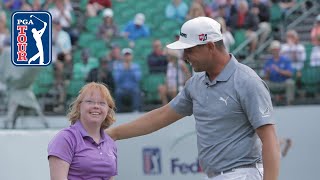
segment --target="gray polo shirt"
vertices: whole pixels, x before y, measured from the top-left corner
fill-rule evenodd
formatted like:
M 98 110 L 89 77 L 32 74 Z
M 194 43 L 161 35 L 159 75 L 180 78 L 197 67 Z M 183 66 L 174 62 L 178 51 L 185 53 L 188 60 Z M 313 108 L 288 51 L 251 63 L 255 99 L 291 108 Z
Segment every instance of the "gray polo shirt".
M 184 89 L 170 102 L 170 106 L 179 114 L 187 116 L 194 115 L 196 122 L 197 141 L 199 161 L 204 173 L 225 171 L 241 165 L 251 164 L 262 160 L 262 147 L 261 142 L 255 131 L 256 128 L 266 124 L 275 124 L 272 115 L 273 109 L 268 87 L 260 77 L 250 68 L 240 63 L 231 55 L 231 59 L 215 80 L 210 81 L 205 72 L 197 73 L 187 81 Z

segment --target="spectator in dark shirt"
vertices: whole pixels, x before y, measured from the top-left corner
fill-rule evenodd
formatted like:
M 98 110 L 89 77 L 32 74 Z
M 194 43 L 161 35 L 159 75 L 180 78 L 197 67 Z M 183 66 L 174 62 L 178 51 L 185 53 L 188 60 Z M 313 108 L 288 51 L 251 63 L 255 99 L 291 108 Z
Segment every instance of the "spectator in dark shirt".
M 251 13 L 259 18 L 259 29 L 263 30 L 262 31 L 262 33 L 259 39 L 259 44 L 264 43 L 271 31 L 271 24 L 269 23 L 270 15 L 270 11 L 269 7 L 265 4 L 260 1 L 262 0 L 253 0 L 252 2 Z
M 232 15 L 230 26 L 231 26 L 231 30 L 234 34 L 234 32 L 239 30 L 243 29 L 247 32 L 245 32 L 246 38 L 251 40 L 250 47 L 250 52 L 252 52 L 256 49 L 258 38 L 257 40 L 257 36 L 256 32 L 258 29 L 259 20 L 258 17 L 253 15 L 249 10 L 248 4 L 247 1 L 240 1 L 238 7 L 237 13 L 233 16 Z
M 161 41 L 159 40 L 155 40 L 153 43 L 153 51 L 152 53 L 148 55 L 147 61 L 148 61 L 149 72 L 152 73 L 165 73 L 166 71 L 167 63 L 166 56 L 163 51 Z
M 111 70 L 110 72 L 108 65 L 109 67 L 108 60 L 104 57 L 103 56 L 100 60 L 98 68 L 95 68 L 90 71 L 86 80 L 86 82 L 101 82 L 108 86 L 108 88 L 112 93 L 113 94 L 115 87 L 113 76 Z

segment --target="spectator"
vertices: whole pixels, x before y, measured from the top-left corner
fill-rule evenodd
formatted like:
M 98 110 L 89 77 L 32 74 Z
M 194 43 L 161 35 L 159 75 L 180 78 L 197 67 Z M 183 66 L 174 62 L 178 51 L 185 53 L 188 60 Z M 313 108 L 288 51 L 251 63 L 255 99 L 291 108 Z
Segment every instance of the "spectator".
M 228 52 L 230 52 L 230 47 L 235 44 L 235 41 L 233 35 L 228 30 L 226 26 L 225 20 L 221 17 L 219 17 L 215 20 L 220 23 L 223 37 L 223 41 L 226 49 L 227 49 Z
M 167 104 L 169 100 L 173 99 L 183 87 L 185 83 L 191 76 L 191 74 L 185 62 L 181 59 L 179 59 L 179 55 L 178 51 L 172 50 L 168 50 L 167 56 L 168 64 L 165 83 L 164 85 L 160 85 L 158 89 L 161 100 L 163 105 Z
M 72 64 L 71 55 L 69 54 L 65 54 L 61 52 L 62 53 L 58 53 L 57 60 L 54 64 L 54 86 L 52 90 L 51 88 L 51 94 L 55 96 L 57 100 L 55 105 L 56 105 L 53 109 L 54 112 L 60 113 L 65 111 L 66 91 L 66 87 L 68 87 L 72 74 L 69 72 L 72 72 Z
M 59 20 L 55 19 L 53 19 L 52 44 L 53 45 L 52 49 L 53 51 L 52 56 L 53 62 L 55 62 L 57 58 L 57 54 L 62 53 L 65 55 L 67 54 L 71 54 L 72 47 L 71 43 L 71 39 L 68 33 L 63 30 Z
M 0 21 L 5 24 L 7 23 L 7 19 L 6 12 L 2 9 L 1 8 L 1 3 L 0 6 Z
M 211 2 L 209 6 L 211 8 L 211 12 L 210 17 L 212 18 L 216 18 L 218 16 L 219 12 L 219 8 L 224 6 L 226 4 L 226 0 L 211 0 Z
M 33 12 L 34 11 L 48 10 L 48 7 L 54 6 L 55 2 L 55 0 L 31 0 L 27 1 L 27 4 L 29 4 Z M 65 0 L 67 1 L 69 0 Z
M 166 7 L 165 14 L 168 19 L 172 19 L 177 21 L 181 23 L 184 21 L 188 12 L 188 7 L 186 3 L 181 0 L 172 0 Z
M 292 72 L 291 61 L 289 60 L 285 57 L 280 55 L 280 51 L 281 45 L 279 41 L 273 41 L 270 46 L 270 49 L 272 53 L 272 58 L 268 59 L 264 66 L 265 79 L 271 91 L 280 91 L 285 90 L 286 97 L 286 101 L 287 105 L 291 104 L 294 99 L 295 91 L 295 87 L 294 82 L 291 78 L 292 76 Z M 281 97 L 277 95 L 275 100 L 279 101 Z
M 313 46 L 310 58 L 310 64 L 312 67 L 316 66 L 320 66 L 320 13 L 316 18 L 316 22 L 311 31 L 311 39 Z
M 306 59 L 306 52 L 304 46 L 300 43 L 299 42 L 299 38 L 297 32 L 294 30 L 288 30 L 286 36 L 286 43 L 281 46 L 281 49 L 280 54 L 287 57 L 290 61 L 291 60 L 292 67 L 295 73 L 296 82 L 298 86 L 300 86 L 300 82 L 301 76 L 302 76 L 301 71 L 304 65 L 304 63 Z
M 248 4 L 246 0 L 243 0 L 239 2 L 237 13 L 231 19 L 231 24 L 232 32 L 242 29 L 243 29 L 247 32 L 245 34 L 247 38 L 251 40 L 250 47 L 250 52 L 253 52 L 256 48 L 258 39 L 257 38 L 256 31 L 258 28 L 259 21 L 258 17 L 253 15 L 252 13 L 248 11 Z
M 77 63 L 74 65 L 73 74 L 73 78 L 85 81 L 88 76 L 89 72 L 94 68 L 97 68 L 99 65 L 98 61 L 94 58 L 90 56 L 90 51 L 87 49 L 83 49 L 81 53 L 82 58 L 82 62 Z
M 88 76 L 86 80 L 86 82 L 101 82 L 105 84 L 112 93 L 113 95 L 115 86 L 113 77 L 112 72 L 111 72 L 109 67 L 108 60 L 104 57 L 103 56 L 100 60 L 99 67 L 95 68 L 90 71 Z
M 296 0 L 280 0 L 279 4 L 281 8 L 283 11 L 283 13 L 285 13 L 291 8 L 295 6 L 296 2 Z
M 141 92 L 140 88 L 141 72 L 140 66 L 134 63 L 132 63 L 133 53 L 131 49 L 129 48 L 125 48 L 121 51 L 124 57 L 123 63 L 122 61 L 114 70 L 115 88 L 115 98 L 117 106 L 117 108 L 119 112 L 123 112 L 124 102 L 124 98 L 122 97 L 128 97 L 131 99 L 132 105 L 131 111 L 140 111 L 141 101 Z
M 7 29 L 6 24 L 4 20 L 0 19 L 0 55 L 1 55 L 3 48 L 4 50 L 5 44 L 5 40 L 10 36 L 8 28 Z
M 60 20 L 60 24 L 64 29 L 65 30 L 69 31 L 67 30 L 71 27 L 72 19 L 71 13 L 73 10 L 71 4 L 65 0 L 56 0 L 55 2 L 55 6 L 51 8 L 48 10 L 51 14 L 52 15 L 52 19 L 56 19 Z
M 147 59 L 148 63 L 149 73 L 165 73 L 167 66 L 167 60 L 166 56 L 163 51 L 161 41 L 157 39 L 153 43 L 153 51 L 152 53 L 148 55 Z
M 110 70 L 112 71 L 122 60 L 121 51 L 119 45 L 115 44 L 112 44 L 111 47 L 111 51 L 107 56 L 107 58 Z
M 234 5 L 234 0 L 226 0 L 226 4 L 223 6 L 224 14 L 224 18 L 226 22 L 227 27 L 230 27 L 231 19 L 231 17 L 235 15 L 236 13 L 237 15 L 237 8 L 235 4 Z
M 192 4 L 192 5 L 189 10 L 189 12 L 186 18 L 188 20 L 198 17 L 203 16 L 205 16 L 205 12 L 202 6 L 200 6 L 202 5 L 196 2 L 195 2 L 193 3 Z
M 40 0 L 32 0 L 34 1 L 30 2 L 29 3 L 31 7 L 32 11 L 37 11 L 46 10 L 42 8 L 42 4 L 41 4 Z
M 259 44 L 261 44 L 266 41 L 266 40 L 271 32 L 271 25 L 269 21 L 270 19 L 270 11 L 269 7 L 265 4 L 260 1 L 262 0 L 253 0 L 252 3 L 251 9 L 251 13 L 259 18 L 259 29 L 262 30 L 262 34 L 260 36 L 259 40 Z
M 103 17 L 104 19 L 103 23 L 99 26 L 99 30 L 97 35 L 99 39 L 103 39 L 108 42 L 114 37 L 115 37 L 119 35 L 117 26 L 116 25 L 113 20 L 113 13 L 112 9 L 106 8 L 108 9 L 103 10 Z
M 197 3 L 200 4 L 205 13 L 206 14 L 204 15 L 209 17 L 211 13 L 211 9 L 209 5 L 208 6 L 209 2 L 206 0 L 193 0 L 193 3 Z
M 92 17 L 96 17 L 99 12 L 100 11 L 105 8 L 111 8 L 112 6 L 112 1 L 110 0 L 89 0 L 89 1 L 86 7 L 87 11 L 87 16 Z
M 136 13 L 134 20 L 129 22 L 128 23 L 125 27 L 123 32 L 122 35 L 132 41 L 134 41 L 137 39 L 150 36 L 150 34 L 149 27 L 144 24 L 145 21 L 145 17 L 143 13 L 138 13 L 137 15 Z
M 3 0 L 3 2 L 5 9 L 7 9 L 11 11 L 15 11 L 20 10 L 24 3 L 24 0 Z

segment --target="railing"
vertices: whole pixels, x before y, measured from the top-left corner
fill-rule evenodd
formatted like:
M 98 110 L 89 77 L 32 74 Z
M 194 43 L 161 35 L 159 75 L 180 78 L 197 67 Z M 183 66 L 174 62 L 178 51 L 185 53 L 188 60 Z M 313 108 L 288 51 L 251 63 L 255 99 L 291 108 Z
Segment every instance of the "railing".
M 303 10 L 304 6 L 308 0 L 305 0 L 300 2 L 295 6 L 288 10 L 285 15 L 283 24 L 281 30 L 281 31 L 285 32 L 287 29 L 291 29 L 295 27 L 311 14 L 318 11 L 319 9 L 319 5 L 316 1 L 312 1 L 313 5 L 308 11 L 303 11 L 303 14 L 296 19 L 292 22 L 288 22 L 289 17 L 298 11 Z M 263 44 L 259 45 L 258 49 L 257 49 L 252 53 L 247 56 L 246 57 L 242 62 L 243 63 L 248 65 L 252 64 L 254 67 L 254 63 L 252 63 L 252 57 L 262 53 L 269 46 L 273 39 L 272 35 L 270 38 L 266 40 Z M 240 44 L 237 48 L 232 51 L 232 55 L 233 53 L 236 57 L 245 47 L 247 47 L 249 43 L 251 43 L 252 39 L 247 39 L 247 40 Z M 261 29 L 256 32 L 258 37 L 262 34 L 263 31 Z M 282 35 L 285 33 L 280 33 Z

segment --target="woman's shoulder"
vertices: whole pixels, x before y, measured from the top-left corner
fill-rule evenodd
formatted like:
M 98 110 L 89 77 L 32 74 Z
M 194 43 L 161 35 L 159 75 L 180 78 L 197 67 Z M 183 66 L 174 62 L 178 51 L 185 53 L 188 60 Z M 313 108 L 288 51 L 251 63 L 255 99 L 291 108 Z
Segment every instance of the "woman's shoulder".
M 111 144 L 112 146 L 116 146 L 115 142 L 106 132 L 102 132 L 104 133 L 105 140 Z
M 69 127 L 65 128 L 64 128 L 59 131 L 53 138 L 53 140 L 68 140 L 75 139 L 77 133 L 76 129 L 72 128 L 72 126 Z

